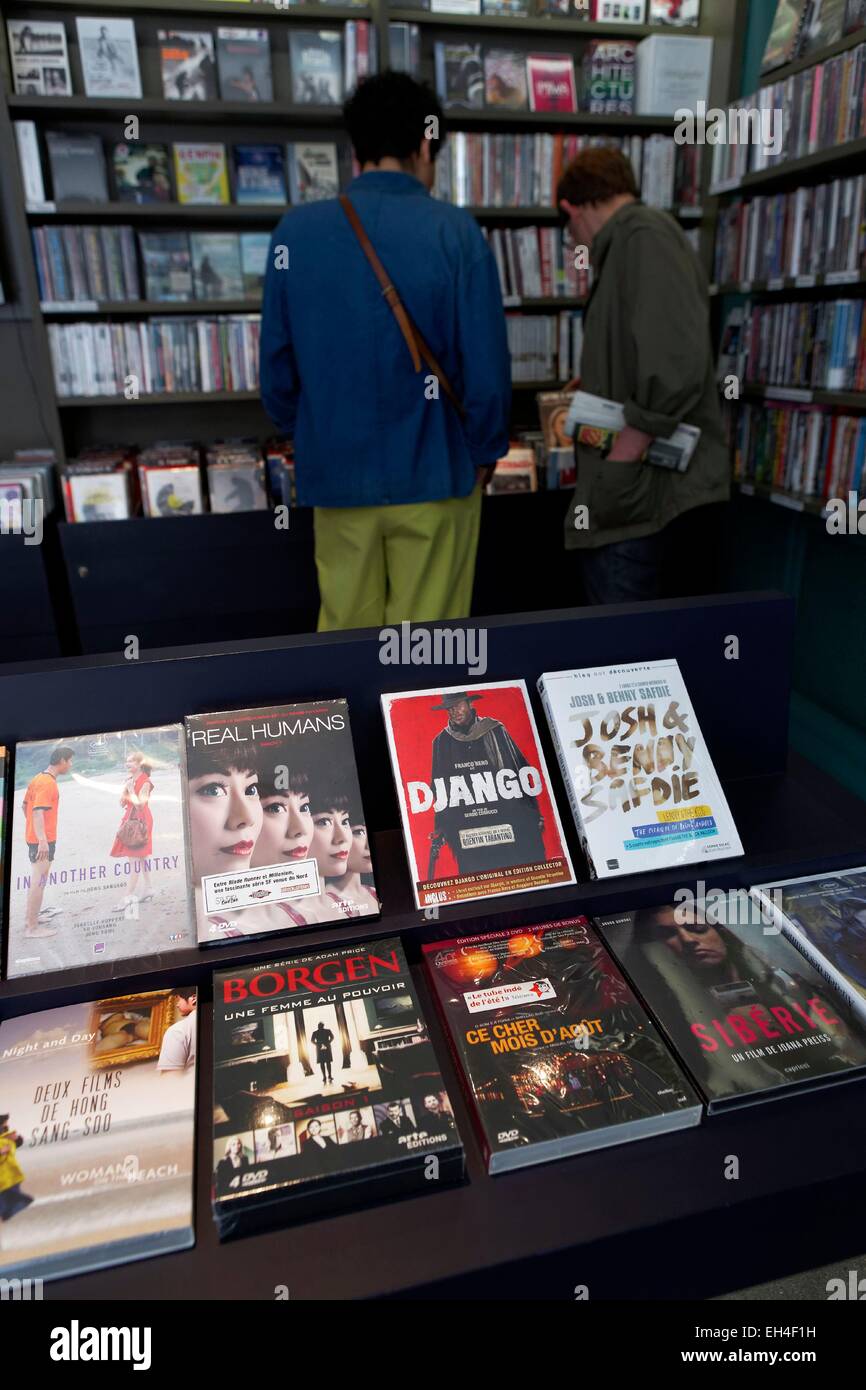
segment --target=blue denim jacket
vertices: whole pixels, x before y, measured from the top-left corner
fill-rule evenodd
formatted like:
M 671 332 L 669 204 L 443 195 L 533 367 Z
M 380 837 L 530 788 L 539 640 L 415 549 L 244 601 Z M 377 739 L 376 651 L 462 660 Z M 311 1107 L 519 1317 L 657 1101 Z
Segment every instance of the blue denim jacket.
M 266 410 L 279 429 L 294 438 L 298 504 L 337 507 L 420 502 L 468 495 L 474 486 L 477 467 L 492 463 L 507 452 L 511 388 L 506 329 L 495 262 L 471 214 L 431 198 L 419 180 L 400 172 L 370 171 L 354 179 L 347 189 L 364 227 L 407 308 L 469 415 L 463 423 L 442 392 L 432 400 L 427 365 L 416 375 L 408 347 L 339 202 L 332 199 L 292 209 L 282 219 L 273 236 L 264 289 L 261 346 L 261 393 Z M 288 247 L 288 269 L 276 268 L 275 247 Z

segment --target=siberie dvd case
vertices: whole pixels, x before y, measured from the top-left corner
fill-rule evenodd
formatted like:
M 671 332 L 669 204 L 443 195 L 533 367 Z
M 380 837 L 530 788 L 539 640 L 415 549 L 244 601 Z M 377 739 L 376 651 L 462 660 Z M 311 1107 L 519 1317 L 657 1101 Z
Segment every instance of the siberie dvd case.
M 199 942 L 203 943 L 379 914 L 369 841 L 355 762 L 347 701 L 334 700 L 187 716 L 187 810 Z
M 780 931 L 770 917 L 760 913 L 745 894 L 717 892 L 703 902 L 682 902 L 595 918 L 593 924 L 707 1101 L 708 1113 L 852 1079 L 866 1068 L 866 1029 L 841 996 L 827 986 L 818 973 Z
M 20 742 L 15 746 L 9 853 L 9 930 L 7 974 L 11 978 L 109 960 L 150 955 L 194 945 L 196 939 L 188 880 L 182 785 L 183 732 L 179 723 L 152 728 Z
M 419 907 L 463 901 L 575 882 L 525 683 L 517 681 L 382 695 L 381 699 L 416 902 Z
M 639 1002 L 585 917 L 579 917 L 432 943 L 424 947 L 425 960 L 490 1172 L 495 1173 L 698 1124 L 702 1104 Z
M 0 1034 L 0 1274 L 48 1278 L 72 1275 L 192 1246 L 196 1037 L 196 992 L 194 987 L 111 997 L 5 1020 Z
M 358 1201 L 424 1189 L 429 1162 L 435 1157 L 441 1179 L 457 1180 L 463 1172 L 463 1149 L 428 1030 L 399 940 L 391 937 L 374 943 L 286 957 L 270 963 L 217 972 L 214 978 L 214 1215 L 222 1238 Z
M 742 855 L 742 845 L 676 660 L 660 660 L 627 665 L 543 673 L 537 683 L 580 838 L 593 877 L 603 878 Z

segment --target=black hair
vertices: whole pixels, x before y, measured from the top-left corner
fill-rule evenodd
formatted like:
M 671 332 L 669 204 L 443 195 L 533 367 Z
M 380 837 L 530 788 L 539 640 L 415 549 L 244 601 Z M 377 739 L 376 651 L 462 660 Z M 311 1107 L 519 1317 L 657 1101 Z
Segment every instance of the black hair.
M 318 783 L 310 789 L 310 807 L 312 815 L 321 814 L 326 811 L 333 810 L 350 814 L 354 806 L 353 800 L 342 785 L 336 781 Z
M 343 117 L 359 164 L 378 163 L 386 156 L 405 161 L 418 152 L 425 139 L 429 139 L 431 158 L 435 159 L 444 137 L 444 116 L 440 102 L 431 88 L 405 73 L 390 70 L 361 81 L 344 104 Z M 432 136 L 429 130 L 430 117 L 435 117 Z
M 311 778 L 307 770 L 295 767 L 290 768 L 288 774 L 288 787 L 282 785 L 276 786 L 276 773 L 278 765 L 273 765 L 260 771 L 259 778 L 259 794 L 261 799 L 292 793 L 296 795 L 309 794 Z
M 215 746 L 199 746 L 188 744 L 187 755 L 187 777 L 191 779 L 216 773 L 228 774 L 231 770 L 253 775 L 258 773 L 258 762 L 253 747 L 240 748 L 230 742 Z
M 56 765 L 75 755 L 75 750 L 71 746 L 65 745 L 59 745 L 53 749 L 49 759 L 49 765 Z

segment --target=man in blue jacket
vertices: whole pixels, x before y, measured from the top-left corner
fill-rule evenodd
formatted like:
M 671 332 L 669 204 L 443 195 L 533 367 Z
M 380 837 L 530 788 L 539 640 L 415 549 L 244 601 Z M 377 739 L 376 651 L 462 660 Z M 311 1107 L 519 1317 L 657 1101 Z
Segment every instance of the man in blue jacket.
M 405 74 L 390 72 L 363 81 L 344 106 L 345 120 L 361 171 L 346 190 L 363 230 L 465 413 L 461 416 L 427 362 L 417 363 L 346 213 L 335 198 L 292 209 L 281 221 L 273 236 L 264 290 L 261 348 L 261 391 L 266 410 L 279 428 L 294 438 L 298 505 L 314 507 L 317 570 L 321 595 L 320 631 L 456 618 L 469 614 L 480 518 L 482 473 L 507 451 L 510 402 L 510 365 L 501 293 L 494 259 L 472 215 L 430 197 L 443 113 L 431 91 Z

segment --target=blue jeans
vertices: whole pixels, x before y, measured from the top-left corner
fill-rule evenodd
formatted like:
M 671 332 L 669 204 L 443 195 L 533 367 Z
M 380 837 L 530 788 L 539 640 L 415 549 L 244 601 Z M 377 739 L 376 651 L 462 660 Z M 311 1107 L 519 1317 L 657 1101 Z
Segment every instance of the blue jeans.
M 615 604 L 651 600 L 659 597 L 661 588 L 661 532 L 646 537 L 626 540 L 580 551 L 580 562 L 587 604 Z

